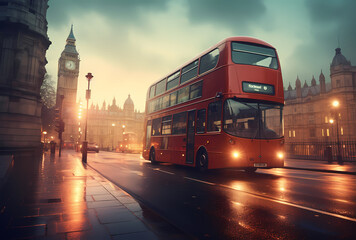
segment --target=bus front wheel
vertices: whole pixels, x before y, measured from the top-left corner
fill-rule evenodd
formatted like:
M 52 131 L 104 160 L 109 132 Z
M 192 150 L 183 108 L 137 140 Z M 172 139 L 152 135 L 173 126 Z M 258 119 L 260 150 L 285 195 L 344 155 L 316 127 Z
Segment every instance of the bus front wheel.
M 197 158 L 196 166 L 199 171 L 203 172 L 207 170 L 208 168 L 208 155 L 206 151 L 202 150 L 198 155 Z
M 151 164 L 156 164 L 157 162 L 155 159 L 155 150 L 153 147 L 150 152 L 150 154 L 149 158 L 151 162 Z

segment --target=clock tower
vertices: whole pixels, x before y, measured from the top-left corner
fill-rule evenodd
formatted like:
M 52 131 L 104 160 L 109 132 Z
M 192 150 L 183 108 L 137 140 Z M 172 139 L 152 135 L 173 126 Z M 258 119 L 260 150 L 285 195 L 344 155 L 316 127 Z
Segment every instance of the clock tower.
M 77 134 L 76 127 L 76 101 L 78 80 L 79 70 L 79 54 L 76 49 L 76 45 L 75 44 L 76 40 L 73 33 L 73 26 L 72 24 L 68 38 L 67 38 L 65 47 L 60 56 L 58 63 L 58 71 L 57 92 L 57 96 L 56 103 L 57 107 L 60 107 L 60 96 L 63 95 L 64 97 L 62 105 L 62 118 L 65 123 L 65 130 L 63 134 L 63 141 L 74 141 Z

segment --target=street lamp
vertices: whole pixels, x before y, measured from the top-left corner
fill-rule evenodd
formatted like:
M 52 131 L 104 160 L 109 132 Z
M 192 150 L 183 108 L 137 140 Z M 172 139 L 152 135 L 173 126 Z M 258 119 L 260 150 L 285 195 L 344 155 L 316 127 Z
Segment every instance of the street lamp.
M 42 132 L 44 136 L 44 140 L 43 140 L 45 144 L 47 132 L 45 131 L 44 131 Z
M 112 131 L 112 135 L 111 133 L 112 137 L 112 152 L 114 149 L 114 137 L 115 123 L 112 123 L 113 130 Z
M 90 73 L 88 73 L 85 77 L 87 78 L 88 82 L 88 88 L 86 92 L 87 108 L 86 114 L 85 127 L 85 137 L 82 146 L 82 162 L 87 163 L 87 143 L 88 145 L 87 138 L 87 127 L 88 113 L 88 109 L 89 101 L 91 93 L 90 86 L 90 82 L 93 77 L 94 76 Z
M 46 144 L 46 139 L 47 131 L 44 131 L 42 132 L 44 136 L 44 140 L 43 138 L 44 145 L 43 146 L 45 151 L 47 151 Z
M 342 158 L 340 145 L 339 132 L 339 115 L 337 111 L 340 105 L 340 102 L 338 100 L 334 100 L 332 103 L 332 104 L 334 111 L 336 124 L 337 142 L 337 147 L 338 151 L 337 156 L 337 160 L 339 164 L 342 164 L 343 161 Z

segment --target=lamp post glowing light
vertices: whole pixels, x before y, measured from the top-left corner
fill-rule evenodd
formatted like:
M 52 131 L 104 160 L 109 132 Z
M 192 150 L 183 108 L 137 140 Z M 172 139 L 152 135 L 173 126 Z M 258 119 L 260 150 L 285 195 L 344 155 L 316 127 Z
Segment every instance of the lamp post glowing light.
M 86 116 L 85 125 L 85 137 L 82 146 L 82 162 L 87 163 L 87 143 L 88 145 L 87 138 L 87 127 L 88 113 L 88 109 L 89 101 L 91 94 L 90 86 L 90 82 L 93 77 L 92 73 L 88 73 L 85 77 L 87 78 L 88 82 L 88 88 L 86 92 L 87 106 Z
M 338 100 L 334 100 L 332 103 L 332 104 L 334 111 L 336 124 L 337 142 L 337 150 L 338 148 L 337 159 L 338 163 L 341 164 L 343 163 L 341 152 L 340 144 L 339 133 L 339 117 L 340 117 L 337 110 L 340 106 L 340 102 Z M 332 123 L 331 120 L 332 120 L 331 118 L 330 123 Z
M 340 104 L 338 100 L 334 100 L 332 103 L 332 106 L 337 108 L 337 106 L 338 108 Z
M 112 131 L 112 151 L 114 151 L 114 134 L 115 130 L 114 132 L 115 128 L 115 125 L 116 127 L 115 123 L 112 123 L 113 130 Z
M 47 131 L 44 131 L 42 132 L 44 136 L 44 141 L 43 139 L 45 145 L 46 139 Z

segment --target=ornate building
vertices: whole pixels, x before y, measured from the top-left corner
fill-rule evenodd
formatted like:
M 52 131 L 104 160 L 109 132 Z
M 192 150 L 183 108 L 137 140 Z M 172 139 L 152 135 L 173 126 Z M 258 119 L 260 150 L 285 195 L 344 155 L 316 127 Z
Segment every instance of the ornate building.
M 313 76 L 310 87 L 305 81 L 303 85 L 297 76 L 294 90 L 290 84 L 285 93 L 285 106 L 284 110 L 285 122 L 285 138 L 287 146 L 295 143 L 322 143 L 342 141 L 356 141 L 356 66 L 352 66 L 350 62 L 342 54 L 340 48 L 336 48 L 335 56 L 332 60 L 330 67 L 330 82 L 326 83 L 324 74 L 321 72 L 319 76 L 318 84 Z M 339 102 L 338 106 L 332 105 L 335 100 Z M 312 144 L 309 147 L 313 148 Z
M 134 108 L 134 104 L 129 94 L 125 102 L 122 109 L 117 106 L 115 98 L 113 100 L 111 105 L 107 106 L 105 102 L 103 103 L 102 107 L 91 105 L 89 110 L 88 125 L 88 133 L 87 138 L 88 142 L 94 142 L 98 144 L 101 149 L 114 149 L 118 147 L 120 142 L 123 140 L 123 133 L 126 132 L 135 133 L 139 142 L 142 142 L 144 133 L 143 129 L 144 113 L 137 112 Z M 83 134 L 79 135 L 79 142 L 83 141 Z M 84 120 L 79 124 L 84 127 Z M 84 128 L 81 126 L 81 132 L 84 133 Z
M 40 88 L 44 79 L 46 60 L 45 55 L 50 43 L 47 34 L 47 25 L 46 14 L 48 6 L 48 0 L 29 1 L 17 0 L 10 1 L 2 1 L 0 5 L 0 150 L 15 151 L 29 149 L 36 149 L 40 147 L 41 139 L 41 104 Z
M 62 106 L 62 118 L 65 124 L 65 131 L 63 134 L 63 141 L 71 142 L 75 141 L 75 137 L 77 133 L 77 123 L 76 119 L 77 113 L 76 103 L 79 68 L 79 62 L 80 64 L 79 54 L 76 49 L 76 45 L 75 44 L 76 40 L 73 33 L 73 25 L 72 26 L 68 38 L 67 38 L 65 47 L 60 56 L 58 63 L 58 71 L 57 92 L 56 105 L 58 109 L 61 105 L 61 95 L 64 96 Z
M 73 33 L 73 26 L 72 26 L 63 51 L 59 59 L 58 66 L 57 99 L 57 107 L 60 107 L 60 96 L 63 95 L 64 97 L 62 105 L 62 118 L 65 123 L 65 130 L 63 133 L 63 140 L 64 144 L 71 143 L 81 143 L 84 139 L 86 102 L 76 102 L 80 59 L 79 54 L 76 49 L 76 40 Z M 134 110 L 134 104 L 129 94 L 124 104 L 122 109 L 118 107 L 114 98 L 112 104 L 108 106 L 104 102 L 102 107 L 91 105 L 89 110 L 88 121 L 87 141 L 97 143 L 103 149 L 109 149 L 116 148 L 123 138 L 123 132 L 135 132 L 140 142 L 143 137 L 143 122 L 144 114 Z

